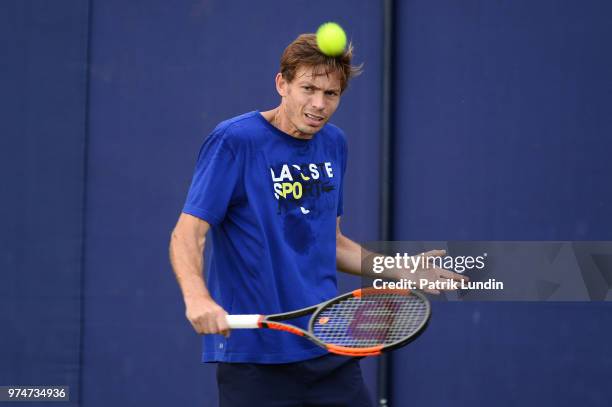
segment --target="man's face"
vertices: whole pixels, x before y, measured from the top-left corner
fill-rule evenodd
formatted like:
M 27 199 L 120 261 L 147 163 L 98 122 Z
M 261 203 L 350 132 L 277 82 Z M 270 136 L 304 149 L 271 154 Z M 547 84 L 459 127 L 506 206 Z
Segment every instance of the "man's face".
M 299 66 L 292 82 L 287 82 L 279 72 L 276 79 L 277 89 L 282 98 L 281 107 L 283 114 L 283 120 L 289 128 L 284 130 L 295 137 L 309 138 L 321 129 L 334 113 L 340 103 L 341 84 L 338 71 L 327 74 L 314 75 L 317 70 L 312 67 L 305 67 Z M 319 72 L 325 72 L 321 68 Z

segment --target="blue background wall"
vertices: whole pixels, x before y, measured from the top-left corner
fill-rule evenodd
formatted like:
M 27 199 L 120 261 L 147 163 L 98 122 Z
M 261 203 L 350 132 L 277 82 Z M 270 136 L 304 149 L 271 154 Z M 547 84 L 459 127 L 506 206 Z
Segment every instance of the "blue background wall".
M 312 31 L 323 21 L 334 20 L 346 27 L 356 46 L 356 62 L 365 62 L 365 73 L 351 84 L 333 121 L 348 132 L 350 152 L 343 231 L 358 241 L 377 239 L 382 15 L 382 4 L 370 1 L 305 1 L 269 3 L 202 1 L 5 1 L 0 4 L 0 25 L 2 46 L 1 107 L 2 230 L 0 236 L 0 384 L 70 384 L 75 405 L 215 405 L 214 367 L 199 364 L 200 342 L 185 319 L 183 305 L 166 257 L 169 234 L 179 214 L 202 138 L 221 120 L 249 110 L 274 108 L 278 100 L 272 81 L 283 49 L 299 33 Z M 612 171 L 609 159 L 611 64 L 607 42 L 612 30 L 606 20 L 612 9 L 606 2 L 465 2 L 412 0 L 398 3 L 395 76 L 395 238 L 427 240 L 464 239 L 610 239 L 612 197 L 607 187 Z M 609 304 L 467 304 L 436 302 L 431 328 L 413 345 L 394 353 L 394 391 L 391 405 L 425 404 L 429 405 L 558 404 L 606 405 L 612 394 L 604 381 L 612 366 Z M 367 383 L 375 384 L 373 359 L 364 362 Z M 341 291 L 358 285 L 354 279 L 343 278 Z
M 397 46 L 395 115 L 396 151 L 395 240 L 612 240 L 611 150 L 612 118 L 610 109 L 612 59 L 608 51 L 612 30 L 609 20 L 612 6 L 604 1 L 439 1 L 411 0 L 397 3 Z M 431 326 L 414 345 L 394 354 L 393 401 L 409 400 L 416 405 L 441 406 L 609 405 L 612 394 L 608 381 L 612 366 L 612 308 L 610 303 L 453 303 L 435 302 Z
M 82 252 L 83 244 L 83 189 L 85 141 L 87 33 L 87 3 L 76 0 L 60 2 L 59 7 L 47 1 L 0 1 L 0 172 L 1 176 L 0 199 L 0 385 L 66 384 L 77 390 L 80 369 Z

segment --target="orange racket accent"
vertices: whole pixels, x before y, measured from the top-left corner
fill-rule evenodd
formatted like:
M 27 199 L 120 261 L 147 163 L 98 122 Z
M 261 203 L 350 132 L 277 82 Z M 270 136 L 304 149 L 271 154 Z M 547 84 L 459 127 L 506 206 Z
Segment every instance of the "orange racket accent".
M 325 324 L 330 321 L 328 320 L 331 318 L 327 317 L 320 317 L 317 322 L 320 324 L 324 325 Z
M 258 327 L 261 328 L 263 327 L 262 321 L 263 322 L 265 317 L 263 316 L 265 315 L 260 315 L 258 321 Z
M 278 330 L 289 332 L 300 336 L 304 336 L 304 332 L 297 328 L 290 326 L 273 322 L 266 322 L 268 328 Z
M 375 356 L 381 354 L 382 349 L 384 345 L 375 346 L 371 347 L 357 348 L 348 347 L 337 345 L 329 344 L 325 344 L 326 348 L 331 352 L 342 355 L 349 356 Z
M 384 294 L 405 295 L 409 295 L 411 290 L 401 289 L 377 289 L 373 287 L 366 287 L 368 288 L 357 289 L 351 292 L 354 297 L 360 298 L 364 296 L 379 294 Z

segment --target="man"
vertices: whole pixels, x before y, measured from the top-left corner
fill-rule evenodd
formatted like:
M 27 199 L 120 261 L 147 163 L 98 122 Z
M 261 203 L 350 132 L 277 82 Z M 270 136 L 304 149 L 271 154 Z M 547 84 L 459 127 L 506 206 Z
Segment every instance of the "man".
M 217 373 L 220 404 L 224 406 L 269 405 L 281 406 L 322 405 L 370 406 L 357 360 L 334 355 L 295 335 L 264 330 L 229 331 L 225 318 L 227 314 L 275 314 L 313 305 L 336 296 L 336 269 L 360 275 L 361 247 L 342 234 L 339 226 L 343 208 L 342 195 L 347 156 L 346 140 L 342 131 L 328 122 L 337 108 L 350 79 L 359 73 L 359 68 L 351 65 L 352 49 L 350 45 L 340 57 L 328 57 L 318 51 L 314 34 L 303 34 L 284 50 L 275 83 L 282 102 L 274 110 L 247 113 L 219 124 L 207 138 L 201 148 L 195 173 L 183 211 L 172 234 L 170 249 L 171 261 L 184 297 L 187 318 L 198 334 L 223 334 L 204 336 L 203 362 L 219 362 Z M 213 245 L 208 265 L 208 289 L 202 277 L 204 241 L 208 231 Z

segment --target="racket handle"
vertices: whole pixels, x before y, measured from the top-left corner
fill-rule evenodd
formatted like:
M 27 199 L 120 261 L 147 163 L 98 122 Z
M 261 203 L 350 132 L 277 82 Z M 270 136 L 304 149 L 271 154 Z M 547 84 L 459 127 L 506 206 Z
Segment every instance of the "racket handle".
M 257 314 L 252 314 L 248 315 L 227 315 L 226 318 L 228 325 L 230 329 L 254 329 L 259 328 L 259 322 L 262 316 Z

